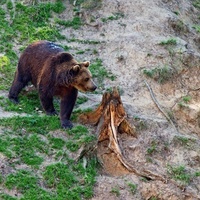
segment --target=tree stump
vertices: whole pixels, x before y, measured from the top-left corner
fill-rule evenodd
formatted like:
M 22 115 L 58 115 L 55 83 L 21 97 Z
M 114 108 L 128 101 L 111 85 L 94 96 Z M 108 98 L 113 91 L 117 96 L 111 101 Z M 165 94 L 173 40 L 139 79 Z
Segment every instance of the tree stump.
M 134 137 L 136 137 L 136 133 L 135 128 L 131 126 L 127 119 L 127 116 L 118 91 L 115 87 L 112 92 L 107 92 L 103 94 L 102 100 L 100 104 L 95 111 L 93 111 L 89 113 L 82 114 L 79 118 L 82 123 L 87 124 L 93 125 L 97 126 L 96 132 L 98 139 L 98 144 L 106 140 L 108 140 L 108 149 L 110 149 L 117 157 L 117 158 L 121 163 L 128 171 L 132 171 L 133 169 L 129 164 L 124 157 L 118 141 L 118 134 L 121 133 L 125 133 L 130 134 Z
M 126 159 L 122 149 L 120 147 L 118 139 L 120 134 L 124 133 L 129 134 L 137 139 L 137 136 L 135 128 L 129 122 L 118 91 L 115 87 L 111 92 L 107 92 L 103 94 L 102 100 L 99 106 L 94 111 L 87 113 L 81 114 L 79 117 L 79 121 L 82 123 L 97 126 L 96 130 L 97 138 L 97 145 L 94 146 L 97 147 L 97 155 L 107 172 L 116 175 L 120 175 L 130 173 L 134 173 L 139 176 L 147 178 L 149 180 L 156 180 L 154 179 L 165 181 L 165 178 L 161 176 L 156 173 L 146 170 L 143 166 L 137 167 L 130 164 Z

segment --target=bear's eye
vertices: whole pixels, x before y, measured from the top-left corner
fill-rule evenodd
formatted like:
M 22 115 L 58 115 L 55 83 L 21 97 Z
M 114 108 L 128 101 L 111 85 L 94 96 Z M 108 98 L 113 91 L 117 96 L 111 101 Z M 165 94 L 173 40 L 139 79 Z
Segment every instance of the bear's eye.
M 89 81 L 89 78 L 85 78 L 85 82 Z

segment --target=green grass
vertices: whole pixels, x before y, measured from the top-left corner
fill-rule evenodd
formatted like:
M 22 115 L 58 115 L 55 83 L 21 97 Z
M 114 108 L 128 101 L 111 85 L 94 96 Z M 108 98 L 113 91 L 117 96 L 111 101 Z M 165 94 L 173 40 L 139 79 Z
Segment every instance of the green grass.
M 24 113 L 34 115 L 39 115 L 44 112 L 43 108 L 42 108 L 38 94 L 39 93 L 35 90 L 27 92 L 26 91 L 22 91 L 19 95 L 19 104 L 15 104 L 8 99 L 9 98 L 1 97 L 0 100 L 0 106 L 6 111 L 10 111 L 20 113 Z M 76 103 L 76 107 L 88 101 L 88 98 L 86 97 L 78 97 Z M 54 106 L 57 111 L 58 113 L 60 109 L 60 103 L 59 99 L 55 98 L 54 99 Z
M 62 2 L 58 1 L 54 3 L 43 3 L 37 4 L 33 6 L 32 5 L 26 6 L 19 2 L 18 1 L 14 6 L 11 1 L 8 1 L 6 8 L 0 6 L 0 33 L 1 31 L 0 38 L 1 41 L 0 46 L 0 54 L 4 54 L 0 59 L 0 69 L 2 76 L 0 76 L 0 90 L 4 90 L 8 89 L 12 82 L 17 63 L 18 58 L 16 49 L 13 44 L 18 43 L 23 46 L 26 46 L 32 42 L 38 40 L 49 40 L 53 41 L 57 40 L 61 40 L 66 37 L 60 34 L 60 29 L 57 27 L 56 22 L 50 21 L 50 20 L 55 12 L 57 14 L 63 12 L 65 8 Z M 10 17 L 6 16 L 10 15 Z
M 156 197 L 150 197 L 150 199 L 148 200 L 158 200 L 158 198 Z
M 7 136 L 8 135 L 3 135 L 0 141 L 1 146 L 0 151 L 1 152 L 9 158 L 15 158 L 15 162 L 18 163 L 23 163 L 32 166 L 37 166 L 41 164 L 44 160 L 42 157 L 37 155 L 37 153 L 47 153 L 46 144 L 38 135 L 34 134 L 35 135 L 30 135 L 20 136 L 20 134 L 14 136 L 13 138 L 11 135 Z
M 19 170 L 17 173 L 13 174 L 12 173 L 7 176 L 5 182 L 5 186 L 9 189 L 11 189 L 15 187 L 21 192 L 25 191 L 31 188 L 34 188 L 37 183 L 37 177 L 31 174 L 31 172 L 24 170 Z
M 44 179 L 48 188 L 52 189 L 57 195 L 56 194 L 56 199 L 76 199 L 89 198 L 91 197 L 93 193 L 91 185 L 95 183 L 95 181 L 94 177 L 96 176 L 96 172 L 93 168 L 96 164 L 96 160 L 91 160 L 88 164 L 88 168 L 84 168 L 81 162 L 77 163 L 79 164 L 72 163 L 76 165 L 69 165 L 73 167 L 66 166 L 68 165 L 62 163 L 58 163 L 47 166 L 43 174 Z M 81 175 L 82 179 L 79 179 Z M 90 174 L 90 176 L 87 175 Z M 84 185 L 85 187 L 82 186 Z
M 42 117 L 38 116 L 20 117 L 16 117 L 1 119 L 0 120 L 1 125 L 7 128 L 4 134 L 1 136 L 0 141 L 1 146 L 0 147 L 0 152 L 4 152 L 3 153 L 11 158 L 12 152 L 16 154 L 25 158 L 29 155 L 33 155 L 36 148 L 37 152 L 48 154 L 48 146 L 54 149 L 58 150 L 62 150 L 65 145 L 69 150 L 74 151 L 78 150 L 81 145 L 90 143 L 96 139 L 95 135 L 90 134 L 87 128 L 79 125 L 70 130 L 67 131 L 68 137 L 66 141 L 64 139 L 48 135 L 49 131 L 58 130 L 60 126 L 59 118 L 55 117 L 43 116 Z M 38 134 L 47 135 L 48 143 L 42 140 Z M 13 132 L 7 131 L 11 128 L 15 133 L 15 138 L 11 137 Z M 76 145 L 76 149 L 73 148 L 71 149 L 69 144 L 73 144 Z
M 57 187 L 61 185 L 63 185 L 60 187 L 70 187 L 74 184 L 77 184 L 78 182 L 78 181 L 73 174 L 72 170 L 65 165 L 66 164 L 61 163 L 57 163 L 55 164 L 54 164 L 47 166 L 45 170 L 43 175 L 47 185 L 50 188 Z
M 199 177 L 200 175 L 200 171 L 196 171 L 198 172 L 195 172 L 194 176 L 195 174 L 195 177 Z
M 7 119 L 0 119 L 0 123 L 4 127 L 1 134 L 0 141 L 0 152 L 5 156 L 11 160 L 13 170 L 6 174 L 2 174 L 0 178 L 0 187 L 6 188 L 10 190 L 16 189 L 21 195 L 17 200 L 38 199 L 60 200 L 71 199 L 84 199 L 91 198 L 93 194 L 93 189 L 97 172 L 98 162 L 94 156 L 87 159 L 87 165 L 82 164 L 86 162 L 82 160 L 74 161 L 73 157 L 69 157 L 69 152 L 77 151 L 80 147 L 82 145 L 88 144 L 96 139 L 85 126 L 77 126 L 70 130 L 62 132 L 63 137 L 59 137 L 55 134 L 52 135 L 53 130 L 58 131 L 60 126 L 59 121 L 56 117 L 38 116 L 29 116 L 27 117 L 14 117 Z M 5 193 L 1 193 L 0 196 L 1 199 L 12 199 L 12 197 Z M 76 149 L 68 147 L 69 140 L 78 146 Z M 53 162 L 43 165 L 47 159 L 55 160 Z M 15 167 L 20 165 L 21 166 L 25 165 L 26 167 L 19 170 Z
M 88 101 L 88 98 L 86 97 L 78 97 L 78 100 L 77 98 L 76 104 L 78 104 L 79 105 L 84 103 Z
M 0 140 L 0 152 L 4 154 L 6 157 L 11 158 L 12 156 L 12 152 L 9 148 L 11 144 L 11 138 L 8 136 L 4 136 L 6 137 L 1 137 Z
M 147 154 L 150 155 L 151 155 L 155 152 L 157 151 L 157 146 L 156 141 L 152 141 L 151 145 L 150 146 L 147 150 Z
M 187 107 L 188 105 L 187 104 L 191 101 L 192 97 L 187 95 L 188 96 L 181 97 L 183 98 L 179 101 L 181 102 L 178 102 L 178 104 L 180 108 Z
M 72 27 L 74 29 L 79 29 L 83 23 L 82 22 L 81 18 L 79 17 L 75 17 L 70 21 L 63 20 L 59 19 L 56 19 L 56 23 L 67 28 Z
M 68 131 L 68 133 L 70 136 L 67 142 L 66 141 L 66 145 L 67 149 L 68 149 L 73 152 L 78 150 L 82 145 L 91 143 L 92 142 L 96 140 L 96 137 L 94 135 L 90 134 L 89 133 L 88 129 L 86 127 L 82 126 L 77 126 L 72 129 Z
M 135 193 L 137 189 L 137 185 L 129 182 L 128 185 L 132 194 L 136 194 Z
M 171 176 L 174 179 L 178 181 L 179 181 L 184 184 L 188 184 L 191 180 L 192 176 L 189 172 L 186 171 L 185 166 L 182 165 L 178 166 L 170 166 L 169 164 L 168 168 L 168 172 Z
M 77 163 L 71 161 L 68 163 L 63 163 L 59 162 L 49 165 L 44 168 L 44 171 L 39 174 L 36 174 L 31 171 L 27 170 L 16 170 L 16 172 L 8 174 L 4 179 L 3 182 L 6 188 L 10 190 L 15 189 L 21 193 L 21 198 L 15 198 L 22 200 L 46 199 L 51 200 L 63 199 L 76 200 L 91 198 L 93 193 L 93 185 L 95 182 L 96 171 L 95 170 L 97 163 L 95 159 L 91 159 L 87 164 L 87 168 L 84 168 L 82 164 L 82 160 Z M 12 199 L 12 197 L 8 195 L 4 194 L 0 194 L 1 199 Z M 41 187 L 41 182 L 45 187 L 45 188 Z
M 200 25 L 194 25 L 193 27 L 199 34 L 200 32 Z
M 8 85 L 11 85 L 12 80 L 11 79 L 14 69 L 12 66 L 11 62 L 8 56 L 5 55 L 0 57 L 0 72 L 2 75 L 0 77 L 0 90 L 4 90 L 8 89 Z
M 42 141 L 40 137 L 38 135 L 34 134 L 35 135 L 31 135 L 27 136 L 28 135 L 23 136 L 19 136 L 10 140 L 12 141 L 11 145 L 13 145 L 12 151 L 14 151 L 14 155 L 19 155 L 17 156 L 21 159 L 19 161 L 28 165 L 35 166 L 37 166 L 41 164 L 44 160 L 44 158 L 40 156 L 37 155 L 37 153 L 46 153 L 47 149 L 44 148 L 47 146 L 44 141 Z
M 45 134 L 49 132 L 51 130 L 55 130 L 60 128 L 60 124 L 59 119 L 57 116 L 45 116 L 47 115 L 41 116 L 36 115 L 33 115 L 29 116 L 22 116 L 24 117 L 19 116 L 15 116 L 11 118 L 4 118 L 0 119 L 0 122 L 2 126 L 9 127 L 13 127 L 11 128 L 15 131 L 23 131 L 23 129 L 28 132 L 35 133 Z
M 107 71 L 105 67 L 103 66 L 102 61 L 103 60 L 97 59 L 93 61 L 90 66 L 90 70 L 94 78 L 97 80 L 98 84 L 102 86 L 103 81 L 106 77 L 107 78 L 111 80 L 114 80 L 115 78 L 115 77 L 112 73 Z
M 182 98 L 185 103 L 189 103 L 192 97 L 190 96 L 185 96 Z
M 65 37 L 61 35 L 60 34 L 55 23 L 50 24 L 50 18 L 52 17 L 52 13 L 61 13 L 65 8 L 61 2 L 58 2 L 54 3 L 43 3 L 32 6 L 26 6 L 21 3 L 16 3 L 16 7 L 12 7 L 12 9 L 14 13 L 13 17 L 11 17 L 11 22 L 10 22 L 5 18 L 1 23 L 1 29 L 7 34 L 1 36 L 3 40 L 3 43 L 8 43 L 5 41 L 9 41 L 12 42 L 14 38 L 20 41 L 25 41 L 28 39 L 28 43 L 32 42 L 33 41 L 42 39 L 51 40 L 55 40 L 56 38 L 61 39 Z M 6 12 L 1 11 L 1 15 L 5 17 Z M 10 26 L 8 25 L 11 24 Z
M 86 52 L 84 50 L 80 50 L 75 53 L 77 54 L 84 54 Z
M 172 78 L 174 74 L 174 70 L 171 68 L 167 66 L 163 66 L 165 67 L 158 67 L 151 69 L 144 69 L 143 72 L 146 76 L 151 78 L 159 82 L 160 83 L 164 83 Z
M 181 136 L 176 136 L 176 140 L 182 145 L 187 145 L 189 141 L 189 139 L 185 137 Z
M 110 21 L 117 20 L 124 17 L 124 14 L 122 13 L 114 13 L 114 14 L 106 18 L 102 18 L 101 20 L 102 22 L 106 22 Z
M 159 44 L 164 46 L 167 45 L 176 45 L 177 44 L 177 40 L 175 38 L 171 38 L 167 40 L 165 40 L 160 42 Z
M 200 9 L 200 1 L 198 0 L 194 0 L 192 4 L 194 4 L 192 5 L 198 9 Z
M 111 193 L 117 196 L 118 198 L 120 195 L 120 190 L 118 186 L 116 186 L 112 188 Z
M 83 40 L 75 38 L 71 38 L 69 39 L 69 38 L 65 40 L 69 42 L 71 42 L 69 43 L 74 42 L 75 42 L 79 43 L 84 44 L 96 45 L 102 43 L 101 41 L 91 40 Z
M 33 91 L 27 92 L 23 91 L 19 96 L 20 103 L 18 104 L 13 104 L 8 98 L 4 98 L 0 99 L 0 106 L 4 108 L 5 111 L 11 111 L 21 113 L 34 114 L 38 114 L 38 110 L 43 110 L 40 103 L 39 97 L 37 91 Z M 58 105 L 57 106 L 58 108 Z
M 197 140 L 189 138 L 182 136 L 176 136 L 175 135 L 174 140 L 175 143 L 185 147 L 193 147 L 196 141 Z
M 65 144 L 65 141 L 63 139 L 54 137 L 49 137 L 49 141 L 51 145 L 51 148 L 55 149 L 59 149 L 62 150 Z

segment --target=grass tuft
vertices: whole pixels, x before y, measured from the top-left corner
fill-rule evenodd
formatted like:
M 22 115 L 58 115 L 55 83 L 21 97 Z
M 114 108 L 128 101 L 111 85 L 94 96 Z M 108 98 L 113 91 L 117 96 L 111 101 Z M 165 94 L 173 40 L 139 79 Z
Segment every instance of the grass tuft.
M 0 119 L 0 121 L 1 125 L 5 127 L 9 127 L 13 129 L 13 131 L 17 131 L 22 132 L 24 131 L 32 133 L 46 134 L 51 130 L 55 130 L 60 128 L 60 122 L 57 116 L 48 116 L 44 115 L 44 116 L 33 115 L 31 116 L 26 116 L 22 117 L 18 116 L 15 116 L 11 118 L 6 118 Z
M 103 67 L 102 60 L 98 59 L 96 59 L 90 66 L 90 70 L 94 78 L 95 79 L 96 79 L 99 86 L 102 87 L 103 85 L 103 81 L 106 77 L 107 78 L 113 81 L 113 79 L 114 81 L 116 77 L 110 72 L 108 72 L 104 66 Z
M 177 166 L 178 167 L 174 166 L 170 166 L 169 164 L 168 168 L 168 172 L 172 177 L 172 178 L 181 182 L 184 184 L 188 184 L 190 181 L 192 177 L 190 173 L 188 173 L 183 165 Z
M 82 145 L 91 143 L 92 142 L 97 138 L 93 135 L 89 133 L 88 129 L 84 126 L 77 126 L 68 131 L 69 136 L 70 134 L 70 139 L 68 139 L 67 143 L 66 141 L 66 145 L 67 149 L 68 149 L 73 152 L 77 151 Z
M 82 23 L 82 21 L 80 17 L 75 17 L 70 21 L 63 20 L 59 19 L 56 19 L 56 23 L 63 26 L 67 28 L 72 27 L 74 29 L 79 29 L 81 27 Z
M 170 39 L 162 41 L 158 44 L 162 45 L 177 45 L 177 40 L 174 38 L 170 38 Z
M 152 78 L 160 83 L 164 83 L 172 78 L 174 74 L 174 70 L 170 67 L 166 66 L 162 67 L 158 67 L 151 69 L 144 69 L 143 72 L 145 75 L 151 78 Z

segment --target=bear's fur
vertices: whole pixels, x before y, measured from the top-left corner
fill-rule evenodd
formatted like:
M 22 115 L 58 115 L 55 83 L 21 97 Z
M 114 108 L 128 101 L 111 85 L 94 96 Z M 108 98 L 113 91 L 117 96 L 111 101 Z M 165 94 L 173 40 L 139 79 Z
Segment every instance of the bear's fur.
M 78 90 L 85 92 L 88 91 L 93 91 L 97 88 L 92 79 L 92 76 L 88 68 L 89 66 L 89 62 L 83 62 L 79 63 L 75 60 L 71 54 L 65 52 L 62 48 L 51 42 L 45 41 L 40 41 L 32 44 L 28 46 L 22 54 L 19 60 L 14 80 L 10 89 L 8 97 L 12 102 L 18 103 L 18 95 L 23 88 L 30 82 L 36 87 L 39 93 L 40 100 L 44 110 L 45 110 L 46 114 L 52 115 L 56 114 L 53 104 L 53 96 L 59 96 L 61 100 L 60 105 L 60 116 L 61 126 L 64 128 L 71 128 L 72 124 L 69 120 L 77 98 Z

